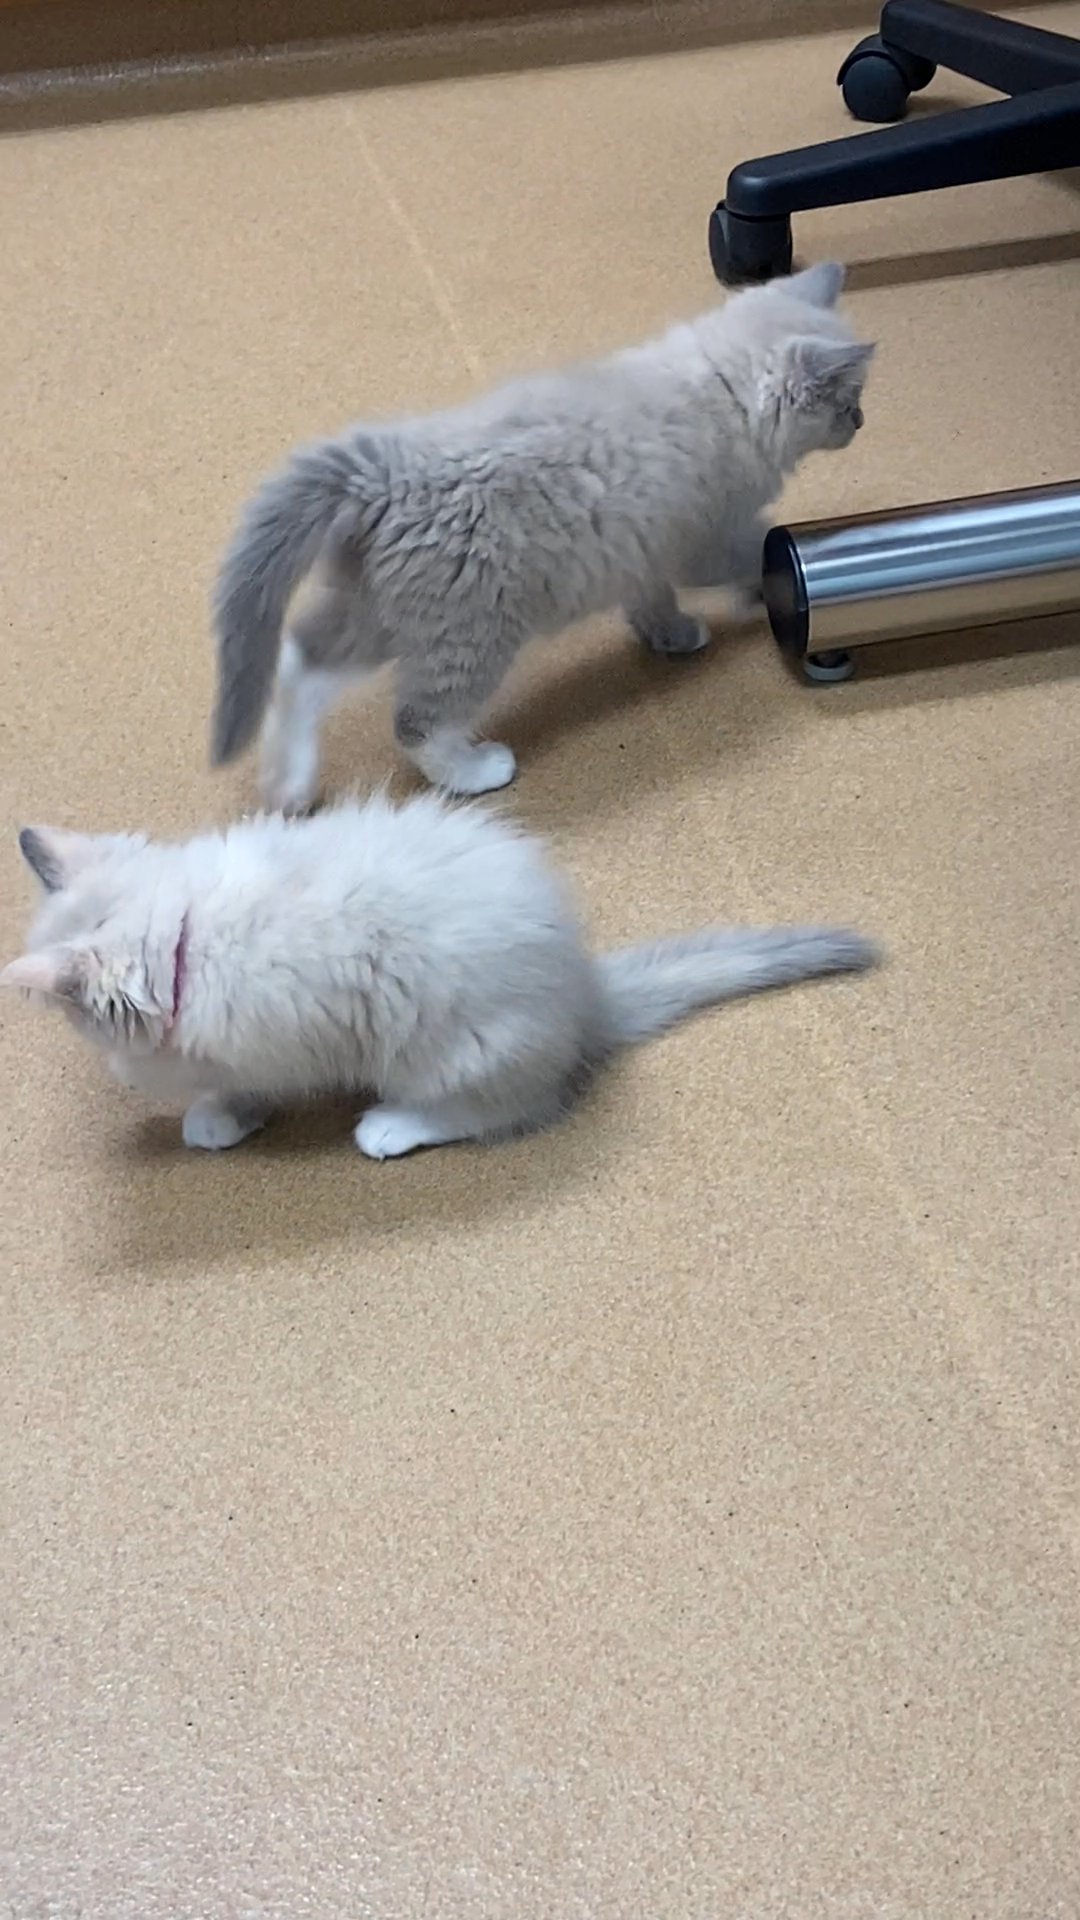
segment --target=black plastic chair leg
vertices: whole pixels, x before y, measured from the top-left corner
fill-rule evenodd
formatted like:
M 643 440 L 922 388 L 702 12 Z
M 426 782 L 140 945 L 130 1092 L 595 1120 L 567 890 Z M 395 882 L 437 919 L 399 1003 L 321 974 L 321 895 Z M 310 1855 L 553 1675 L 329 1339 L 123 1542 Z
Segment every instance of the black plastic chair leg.
M 941 0 L 886 0 L 881 17 L 880 36 L 889 45 L 1011 96 L 1080 81 L 1080 43 L 1069 37 Z
M 781 220 L 798 211 L 857 203 L 1080 165 L 1080 83 L 1071 84 L 810 147 L 742 163 L 731 172 L 722 204 L 728 222 Z

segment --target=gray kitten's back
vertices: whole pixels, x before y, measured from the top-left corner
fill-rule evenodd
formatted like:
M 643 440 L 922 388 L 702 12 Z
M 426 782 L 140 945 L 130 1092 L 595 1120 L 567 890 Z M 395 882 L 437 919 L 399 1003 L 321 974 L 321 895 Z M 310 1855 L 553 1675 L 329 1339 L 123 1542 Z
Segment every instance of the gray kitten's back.
M 435 737 L 457 729 L 462 741 L 525 641 L 621 602 L 645 638 L 680 625 L 671 587 L 680 580 L 751 586 L 760 557 L 759 512 L 778 494 L 785 472 L 816 445 L 840 445 L 835 418 L 865 374 L 865 355 L 831 307 L 840 283 L 830 268 L 825 283 L 811 273 L 787 284 L 802 291 L 754 293 L 648 344 L 589 367 L 526 378 L 450 411 L 382 426 L 358 425 L 295 454 L 253 497 L 224 560 L 214 605 L 219 645 L 219 694 L 213 734 L 214 763 L 231 760 L 251 742 L 271 694 L 286 607 L 300 579 L 321 556 L 330 583 L 316 618 L 295 631 L 297 674 L 330 662 L 364 672 L 390 656 L 399 663 L 398 736 L 430 774 Z

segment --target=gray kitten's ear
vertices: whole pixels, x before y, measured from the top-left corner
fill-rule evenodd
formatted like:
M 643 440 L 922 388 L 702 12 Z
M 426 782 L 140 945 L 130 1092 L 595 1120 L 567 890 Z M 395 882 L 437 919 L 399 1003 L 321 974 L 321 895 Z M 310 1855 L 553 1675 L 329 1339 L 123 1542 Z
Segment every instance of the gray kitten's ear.
M 19 833 L 19 847 L 24 858 L 47 892 L 61 891 L 85 862 L 93 845 L 92 836 L 41 827 L 26 827 Z
M 783 282 L 776 283 L 806 303 L 822 309 L 831 309 L 835 307 L 845 284 L 846 270 L 842 264 L 834 262 L 821 262 L 793 275 Z
M 789 341 L 784 354 L 784 385 L 789 403 L 796 407 L 813 405 L 844 387 L 859 387 L 876 348 L 870 343 L 834 341 L 803 335 Z

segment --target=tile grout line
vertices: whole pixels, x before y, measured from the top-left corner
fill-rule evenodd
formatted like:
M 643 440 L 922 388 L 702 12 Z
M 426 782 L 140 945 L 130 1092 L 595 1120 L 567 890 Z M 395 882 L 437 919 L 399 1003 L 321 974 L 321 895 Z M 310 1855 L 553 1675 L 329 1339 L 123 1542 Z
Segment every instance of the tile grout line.
M 1061 1474 L 1051 1450 L 1039 1439 L 1023 1396 L 998 1366 L 993 1353 L 1003 1343 L 988 1336 L 961 1256 L 951 1251 L 939 1234 L 918 1221 L 918 1197 L 905 1176 L 899 1173 L 891 1157 L 878 1147 L 872 1127 L 866 1126 L 866 1105 L 820 1031 L 811 1040 L 821 1057 L 852 1121 L 856 1124 L 883 1181 L 901 1211 L 905 1234 L 914 1251 L 924 1262 L 956 1342 L 969 1356 L 981 1381 L 995 1399 L 991 1416 L 1017 1438 L 1030 1475 L 1038 1479 L 1040 1496 L 1049 1509 L 1075 1562 L 1080 1563 L 1080 1526 L 1078 1516 L 1060 1489 Z
M 358 115 L 355 122 L 355 131 L 363 159 L 407 245 L 432 297 L 435 306 L 467 371 L 478 383 L 483 376 L 483 366 L 470 344 L 461 326 L 456 309 L 447 292 L 442 278 L 436 271 L 403 202 L 375 157 L 369 138 Z
M 951 1251 L 939 1234 L 919 1221 L 918 1196 L 891 1156 L 879 1146 L 874 1125 L 867 1125 L 867 1110 L 863 1095 L 837 1057 L 822 1026 L 807 1013 L 803 1018 L 811 1050 L 820 1058 L 872 1164 L 900 1212 L 903 1231 L 914 1253 L 926 1262 L 955 1346 L 966 1353 L 983 1385 L 996 1397 L 996 1407 L 989 1416 L 1017 1440 L 1028 1475 L 1039 1480 L 1041 1494 L 1073 1560 L 1080 1566 L 1080 1516 L 1061 1489 L 1062 1476 L 1051 1450 L 1039 1439 L 1023 1396 L 1002 1372 L 993 1356 L 1002 1343 L 986 1333 L 974 1291 L 965 1277 L 963 1257 Z
M 1040 1479 L 1041 1489 L 1073 1557 L 1080 1563 L 1080 1533 L 1074 1513 L 1058 1492 L 1059 1475 L 1051 1454 L 1035 1433 L 1025 1403 L 992 1358 L 997 1342 L 987 1336 L 960 1260 L 934 1232 L 916 1224 L 916 1195 L 874 1139 L 873 1128 L 859 1127 L 881 1176 L 903 1216 L 906 1235 L 915 1252 L 928 1260 L 933 1283 L 957 1342 L 966 1350 L 985 1386 L 995 1395 L 1000 1420 L 1018 1440 L 1029 1467 Z M 442 278 L 434 268 L 406 208 L 374 154 L 368 134 L 357 117 L 355 130 L 363 159 L 411 253 L 466 370 L 479 382 L 485 369 L 465 335 Z M 822 1058 L 853 1122 L 865 1121 L 864 1104 L 820 1032 L 810 1040 Z

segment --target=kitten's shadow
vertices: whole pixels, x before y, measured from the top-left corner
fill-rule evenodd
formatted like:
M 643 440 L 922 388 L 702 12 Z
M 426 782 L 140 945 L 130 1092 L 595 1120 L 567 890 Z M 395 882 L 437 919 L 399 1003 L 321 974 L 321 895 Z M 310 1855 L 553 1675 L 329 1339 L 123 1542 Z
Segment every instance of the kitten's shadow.
M 479 1224 L 513 1216 L 516 1244 L 533 1229 L 541 1235 L 555 1197 L 590 1191 L 621 1151 L 616 1103 L 619 1063 L 615 1063 L 574 1114 L 549 1132 L 495 1146 L 461 1144 L 378 1165 L 361 1156 L 350 1138 L 362 1101 L 327 1100 L 277 1116 L 259 1136 L 216 1156 L 183 1147 L 176 1117 L 144 1119 L 119 1142 L 120 1171 L 128 1170 L 123 1209 L 111 1204 L 101 1230 L 109 1253 L 101 1271 L 166 1277 L 177 1272 L 219 1272 L 225 1285 L 250 1265 L 296 1258 L 300 1271 L 315 1284 L 354 1258 L 427 1271 L 441 1259 L 436 1249 L 447 1236 L 445 1259 L 452 1268 L 454 1245 Z
M 719 755 L 727 761 L 750 750 L 754 708 L 743 700 L 733 705 L 733 664 L 744 648 L 760 647 L 761 627 L 727 628 L 715 621 L 712 644 L 697 655 L 667 659 L 653 655 L 605 623 L 593 634 L 578 635 L 528 654 L 485 720 L 485 732 L 510 743 L 519 759 L 521 784 L 530 819 L 539 826 L 596 820 L 612 812 L 625 813 L 629 802 L 714 768 Z

